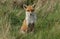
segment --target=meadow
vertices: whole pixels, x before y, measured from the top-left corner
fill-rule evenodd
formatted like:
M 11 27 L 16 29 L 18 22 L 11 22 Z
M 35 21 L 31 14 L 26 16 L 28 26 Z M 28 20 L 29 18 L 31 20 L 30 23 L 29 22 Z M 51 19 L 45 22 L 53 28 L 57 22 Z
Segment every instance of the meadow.
M 60 39 L 60 0 L 0 0 L 0 39 Z M 31 5 L 35 3 L 36 5 L 35 10 L 36 16 L 37 14 L 37 19 L 35 25 L 35 29 L 34 33 L 21 34 L 19 31 L 23 21 L 25 17 L 25 10 L 23 8 L 23 4 L 25 4 L 30 5 L 31 3 Z

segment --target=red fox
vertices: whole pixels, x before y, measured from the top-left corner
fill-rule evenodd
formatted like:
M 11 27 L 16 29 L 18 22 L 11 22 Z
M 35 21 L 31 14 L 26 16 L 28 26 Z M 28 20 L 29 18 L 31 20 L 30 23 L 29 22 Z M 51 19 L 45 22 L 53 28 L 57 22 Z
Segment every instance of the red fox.
M 23 5 L 23 9 L 24 8 L 26 12 L 26 16 L 21 27 L 20 31 L 23 33 L 31 32 L 34 31 L 34 27 L 36 20 L 36 14 L 34 13 L 35 5 L 30 5 L 26 6 L 28 5 Z

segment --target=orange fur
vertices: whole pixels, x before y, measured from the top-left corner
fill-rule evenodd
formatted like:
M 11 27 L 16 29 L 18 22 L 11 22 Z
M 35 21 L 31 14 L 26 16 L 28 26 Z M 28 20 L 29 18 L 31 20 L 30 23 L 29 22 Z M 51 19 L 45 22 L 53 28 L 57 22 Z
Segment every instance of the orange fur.
M 34 23 L 29 23 L 27 26 L 27 22 L 26 18 L 23 22 L 22 26 L 21 27 L 21 31 L 26 32 L 30 32 L 34 30 Z M 25 7 L 26 12 L 31 12 L 31 14 L 34 10 L 34 9 L 30 4 L 29 7 L 28 5 L 26 9 Z
M 27 5 L 26 11 L 29 10 L 30 11 L 34 10 L 34 9 L 30 4 L 28 7 Z
M 26 24 L 26 20 L 24 20 L 22 25 L 21 30 L 27 32 L 28 26 Z
M 26 20 L 24 20 L 21 28 L 21 31 L 28 32 L 35 30 L 34 29 L 34 24 L 29 24 L 27 27 Z M 29 26 L 29 27 L 28 28 L 28 26 Z

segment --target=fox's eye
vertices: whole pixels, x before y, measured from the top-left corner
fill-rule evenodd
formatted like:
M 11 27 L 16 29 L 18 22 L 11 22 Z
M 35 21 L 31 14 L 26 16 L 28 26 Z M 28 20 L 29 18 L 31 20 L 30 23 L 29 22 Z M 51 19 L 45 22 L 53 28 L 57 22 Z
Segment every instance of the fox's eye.
M 26 10 L 29 12 L 31 10 Z
M 34 10 L 31 10 L 31 12 L 34 12 Z

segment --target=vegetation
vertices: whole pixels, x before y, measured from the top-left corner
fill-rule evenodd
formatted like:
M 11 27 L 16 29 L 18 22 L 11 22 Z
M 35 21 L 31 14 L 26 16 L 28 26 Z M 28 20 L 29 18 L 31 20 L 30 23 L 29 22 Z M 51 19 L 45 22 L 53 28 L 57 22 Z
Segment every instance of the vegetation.
M 60 0 L 0 0 L 0 39 L 60 39 Z M 37 15 L 37 18 L 35 26 L 35 32 L 34 33 L 30 33 L 24 34 L 23 35 L 19 33 L 20 28 L 25 17 L 25 12 L 22 5 L 25 4 L 29 5 L 30 3 L 31 5 L 35 3 L 36 4 L 35 11 Z

